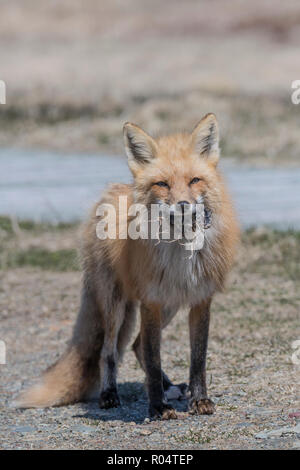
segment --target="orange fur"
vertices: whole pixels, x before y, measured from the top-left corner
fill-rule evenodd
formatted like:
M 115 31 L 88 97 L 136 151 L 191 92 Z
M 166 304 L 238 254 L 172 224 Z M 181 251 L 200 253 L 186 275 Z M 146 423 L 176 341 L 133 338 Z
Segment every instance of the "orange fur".
M 83 229 L 82 255 L 84 274 L 84 281 L 81 308 L 69 349 L 59 362 L 47 372 L 39 385 L 22 394 L 19 401 L 20 406 L 45 406 L 66 404 L 82 399 L 97 380 L 100 366 L 101 402 L 103 406 L 118 404 L 116 392 L 112 401 L 107 399 L 107 391 L 115 388 L 116 365 L 119 361 L 129 340 L 138 303 L 144 305 L 144 312 L 155 310 L 154 322 L 161 321 L 161 327 L 165 326 L 180 307 L 187 306 L 200 311 L 197 305 L 208 305 L 215 291 L 222 289 L 227 274 L 232 264 L 239 236 L 239 231 L 233 207 L 217 164 L 219 155 L 218 144 L 218 126 L 213 114 L 204 117 L 191 134 L 180 134 L 153 139 L 137 126 L 127 123 L 124 128 L 125 146 L 134 180 L 132 184 L 113 184 L 95 207 Z M 201 198 L 212 213 L 212 226 L 207 230 L 203 250 L 196 251 L 188 261 L 186 249 L 178 244 L 157 244 L 147 240 L 117 239 L 98 240 L 96 229 L 99 218 L 96 214 L 98 204 L 109 203 L 115 207 L 117 215 L 117 235 L 120 229 L 126 234 L 126 226 L 131 220 L 127 213 L 119 211 L 119 196 L 127 196 L 129 205 L 134 202 L 149 205 L 157 200 L 171 205 L 184 200 L 191 204 Z M 144 361 L 140 348 L 140 338 L 136 338 L 135 349 L 142 366 Z M 200 179 L 193 184 L 194 177 Z M 164 181 L 165 186 L 157 184 Z

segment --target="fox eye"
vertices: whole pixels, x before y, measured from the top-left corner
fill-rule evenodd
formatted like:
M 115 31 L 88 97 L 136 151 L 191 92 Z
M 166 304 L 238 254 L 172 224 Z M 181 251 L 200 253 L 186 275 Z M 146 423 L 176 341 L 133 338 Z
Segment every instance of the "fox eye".
M 154 185 L 158 185 L 157 186 L 169 188 L 169 186 L 166 182 L 162 181 L 160 181 L 155 183 L 154 184 Z
M 198 183 L 200 180 L 201 182 L 201 178 L 197 177 L 195 177 L 190 181 L 189 185 L 190 183 L 190 185 Z

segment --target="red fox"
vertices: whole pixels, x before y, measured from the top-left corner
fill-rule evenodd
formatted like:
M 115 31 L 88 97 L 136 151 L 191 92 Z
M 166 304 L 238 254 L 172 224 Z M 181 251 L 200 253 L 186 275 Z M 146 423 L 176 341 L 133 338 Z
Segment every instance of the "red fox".
M 175 386 L 161 369 L 160 346 L 162 329 L 166 327 L 179 309 L 188 307 L 191 351 L 189 390 L 190 394 L 189 409 L 192 414 L 213 414 L 215 404 L 208 398 L 206 384 L 206 359 L 211 301 L 215 292 L 222 289 L 226 275 L 231 267 L 239 238 L 239 230 L 232 204 L 217 166 L 219 158 L 219 137 L 218 124 L 214 114 L 208 114 L 199 122 L 191 133 L 183 133 L 154 139 L 136 125 L 127 122 L 124 126 L 124 138 L 129 167 L 133 176 L 133 184 L 113 184 L 93 210 L 90 218 L 84 227 L 82 253 L 84 274 L 80 309 L 71 341 L 62 357 L 46 371 L 39 383 L 20 395 L 17 404 L 21 407 L 44 407 L 65 405 L 85 399 L 100 381 L 99 407 L 106 408 L 120 406 L 117 388 L 117 368 L 132 333 L 137 309 L 141 315 L 141 329 L 133 345 L 133 349 L 141 366 L 145 370 L 149 404 L 149 413 L 151 418 L 176 419 L 176 412 L 168 401 L 170 397 L 184 395 L 186 391 L 185 383 Z M 158 243 L 157 240 L 126 237 L 99 239 L 96 232 L 98 218 L 96 208 L 99 204 L 110 204 L 115 207 L 119 226 L 129 219 L 128 213 L 121 213 L 118 204 L 120 196 L 127 196 L 129 203 L 141 203 L 148 207 L 152 204 L 163 203 L 171 209 L 175 205 L 192 207 L 200 201 L 205 207 L 205 235 L 203 247 L 187 255 L 184 239 Z

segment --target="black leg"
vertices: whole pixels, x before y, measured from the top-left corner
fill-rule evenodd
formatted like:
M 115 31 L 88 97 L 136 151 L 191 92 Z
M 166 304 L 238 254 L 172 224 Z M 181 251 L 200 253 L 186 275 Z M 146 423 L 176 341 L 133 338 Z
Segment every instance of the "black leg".
M 161 317 L 160 308 L 156 305 L 148 307 L 149 306 L 141 305 L 141 338 L 143 357 L 143 363 L 146 371 L 149 401 L 149 413 L 152 418 L 172 419 L 176 418 L 175 410 L 164 401 L 163 379 L 161 367 L 160 351 L 161 331 Z
M 206 358 L 208 338 L 210 314 L 210 300 L 196 306 L 191 309 L 189 318 L 190 330 L 191 354 L 190 379 L 190 390 L 191 394 L 190 411 L 193 414 L 212 414 L 214 411 L 214 403 L 207 397 L 206 378 Z

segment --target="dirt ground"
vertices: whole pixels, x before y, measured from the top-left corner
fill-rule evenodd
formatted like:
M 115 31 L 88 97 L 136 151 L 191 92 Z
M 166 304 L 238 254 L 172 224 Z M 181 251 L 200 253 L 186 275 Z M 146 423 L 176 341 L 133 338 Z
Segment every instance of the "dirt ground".
M 77 227 L 62 226 L 58 228 L 36 227 L 24 223 L 20 228 L 21 232 L 16 235 L 4 218 L 1 223 L 0 319 L 1 329 L 0 338 L 7 343 L 7 365 L 1 365 L 0 424 L 0 448 L 5 449 L 294 449 L 300 449 L 299 416 L 299 404 L 300 366 L 292 363 L 292 343 L 300 338 L 299 321 L 299 268 L 300 238 L 297 232 L 279 233 L 260 229 L 245 233 L 237 262 L 224 293 L 217 295 L 213 304 L 207 373 L 210 395 L 216 403 L 216 413 L 212 416 L 195 417 L 187 414 L 187 401 L 174 401 L 174 406 L 180 411 L 178 420 L 166 422 L 148 422 L 144 378 L 130 347 L 120 368 L 118 380 L 122 404 L 121 408 L 110 410 L 100 410 L 95 401 L 61 408 L 18 410 L 8 407 L 17 393 L 61 354 L 70 335 L 78 307 L 81 275 L 76 259 Z M 163 334 L 162 359 L 164 367 L 175 382 L 188 381 L 189 353 L 187 313 L 181 311 Z
M 1 3 L 0 32 L 1 79 L 7 83 L 7 104 L 0 107 L 0 145 L 30 148 L 45 148 L 69 152 L 123 152 L 122 125 L 127 120 L 139 123 L 152 133 L 189 129 L 207 112 L 216 112 L 221 124 L 223 156 L 258 165 L 299 164 L 299 107 L 291 103 L 291 82 L 299 78 L 300 5 L 298 1 L 258 0 L 247 2 L 240 0 L 227 0 L 225 9 L 223 1 L 168 0 L 164 1 L 130 0 L 126 1 L 70 0 L 62 2 L 58 0 L 34 1 L 13 0 Z

